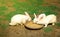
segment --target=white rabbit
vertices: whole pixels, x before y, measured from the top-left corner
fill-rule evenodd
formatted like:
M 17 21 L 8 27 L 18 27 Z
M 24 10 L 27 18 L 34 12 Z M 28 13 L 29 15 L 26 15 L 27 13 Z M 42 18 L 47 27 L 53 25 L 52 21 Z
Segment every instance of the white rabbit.
M 38 19 L 35 13 L 34 14 L 35 18 L 33 19 L 33 23 L 35 23 L 39 20 Z
M 40 19 L 40 21 L 44 19 L 46 16 L 45 14 L 41 14 L 37 17 L 35 13 L 34 14 L 35 18 L 33 20 L 34 23 L 37 23 Z
M 49 23 L 52 23 L 52 25 L 56 25 L 55 24 L 57 20 L 56 21 L 56 16 L 53 14 L 46 16 L 46 18 L 44 18 L 44 19 L 40 21 L 40 20 L 36 23 L 39 24 L 44 24 L 45 26 L 46 28 Z
M 21 14 L 14 15 L 11 19 L 11 22 L 8 24 L 13 25 L 21 24 L 21 25 L 26 23 L 27 21 L 31 21 L 31 18 L 27 12 L 25 12 L 25 15 Z

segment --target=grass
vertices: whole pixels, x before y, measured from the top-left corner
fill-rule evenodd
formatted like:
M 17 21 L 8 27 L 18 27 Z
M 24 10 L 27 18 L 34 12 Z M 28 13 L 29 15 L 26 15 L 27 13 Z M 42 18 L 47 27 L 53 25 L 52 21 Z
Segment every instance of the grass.
M 5 14 L 4 13 L 2 10 L 0 13 L 0 16 Z
M 36 5 L 35 4 L 39 5 L 43 4 L 44 1 L 42 0 L 29 0 L 29 3 L 30 1 L 32 5 Z
M 8 9 L 4 6 L 2 6 L 1 8 L 0 6 L 0 11 L 4 11 Z
M 51 27 L 45 27 L 47 28 L 43 28 L 44 32 L 50 32 L 54 29 Z
M 49 32 L 53 31 L 53 28 L 48 26 L 49 27 L 43 28 L 44 32 Z M 60 27 L 60 22 L 56 23 L 56 26 L 59 27 Z
M 9 26 L 5 24 L 1 24 L 0 27 L 4 30 Z
M 3 7 L 0 7 L 0 15 L 4 15 L 5 12 L 3 12 L 9 8 L 6 8 L 5 6 L 1 6 Z
M 41 6 L 37 7 L 43 12 L 40 13 L 45 13 L 47 15 L 52 14 L 57 15 L 57 12 L 54 11 L 54 10 L 59 8 L 53 5 L 49 6 Z
M 48 15 L 52 14 L 57 15 L 57 12 L 51 11 L 44 11 L 46 12 L 42 12 L 45 13 L 47 15 Z
M 56 26 L 60 27 L 60 22 L 59 22 L 55 24 L 57 25 Z

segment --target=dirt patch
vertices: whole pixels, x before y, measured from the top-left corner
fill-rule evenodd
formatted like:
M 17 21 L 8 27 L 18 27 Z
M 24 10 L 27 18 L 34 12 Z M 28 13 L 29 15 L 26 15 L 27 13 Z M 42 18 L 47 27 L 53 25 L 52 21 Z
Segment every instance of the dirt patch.
M 5 16 L 0 16 L 0 18 L 5 18 Z
M 19 26 L 9 26 L 9 27 L 6 32 L 7 36 L 8 37 L 36 37 L 36 35 L 40 36 L 42 32 L 41 30 L 29 30 L 27 29 L 23 26 L 17 25 Z
M 48 34 L 46 31 L 45 33 L 43 29 L 37 30 L 30 30 L 25 28 L 24 25 L 18 25 L 16 26 L 9 26 L 5 31 L 5 33 L 6 37 L 55 37 L 60 36 L 60 29 L 57 29 L 53 27 L 54 28 L 52 32 L 48 32 Z
M 51 3 L 58 3 L 58 0 L 44 0 L 44 2 Z
M 5 15 L 10 14 L 8 13 L 12 12 L 17 10 L 13 7 L 6 7 L 9 9 L 5 11 Z
M 7 2 L 5 5 L 6 6 L 11 7 L 16 3 L 12 2 Z

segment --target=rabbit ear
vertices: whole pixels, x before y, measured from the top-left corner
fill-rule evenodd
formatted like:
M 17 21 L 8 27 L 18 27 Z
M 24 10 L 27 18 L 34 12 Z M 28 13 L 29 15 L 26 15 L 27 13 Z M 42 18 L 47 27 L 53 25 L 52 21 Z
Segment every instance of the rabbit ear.
M 38 18 L 38 19 L 42 19 L 46 17 L 46 15 L 44 14 L 40 14 Z
M 25 11 L 25 15 L 29 16 L 30 15 L 26 12 Z
M 34 12 L 35 19 L 37 17 L 35 13 Z

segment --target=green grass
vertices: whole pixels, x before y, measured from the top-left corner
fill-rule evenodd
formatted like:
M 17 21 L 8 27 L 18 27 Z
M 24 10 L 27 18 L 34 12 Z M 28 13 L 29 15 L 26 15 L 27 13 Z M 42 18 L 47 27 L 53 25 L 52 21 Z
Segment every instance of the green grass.
M 4 30 L 9 26 L 5 24 L 0 24 L 0 27 Z
M 50 6 L 41 6 L 37 7 L 39 8 L 39 10 L 43 11 L 40 13 L 45 13 L 47 15 L 51 14 L 58 15 L 56 14 L 58 13 L 53 10 L 58 9 L 58 7 L 52 5 Z
M 1 6 L 0 9 L 0 11 L 4 11 L 8 9 L 4 6 Z
M 43 4 L 44 1 L 42 0 L 29 0 L 27 1 L 31 2 L 32 5 L 37 5 L 35 4 L 39 5 Z
M 16 8 L 16 10 L 23 11 L 28 11 L 28 13 L 33 14 L 34 13 L 39 14 L 38 11 L 39 11 L 38 5 L 44 3 L 43 2 L 43 0 L 29 0 L 25 2 L 18 2 L 16 0 L 13 2 L 17 2 L 13 5 L 14 8 Z M 37 6 L 34 4 L 38 4 Z M 29 3 L 28 4 L 28 2 L 29 2 Z
M 57 25 L 56 26 L 60 27 L 60 22 L 59 22 L 55 24 Z
M 51 27 L 45 27 L 47 28 L 43 28 L 44 32 L 50 32 L 54 29 Z
M 5 12 L 3 11 L 7 11 L 5 10 L 9 9 L 4 6 L 0 7 L 0 15 L 4 15 Z
M 1 11 L 0 13 L 0 17 L 2 14 L 3 16 L 5 12 Z
M 47 15 L 48 15 L 52 14 L 57 15 L 57 12 L 51 11 L 44 11 L 46 12 L 42 12 L 45 13 Z

